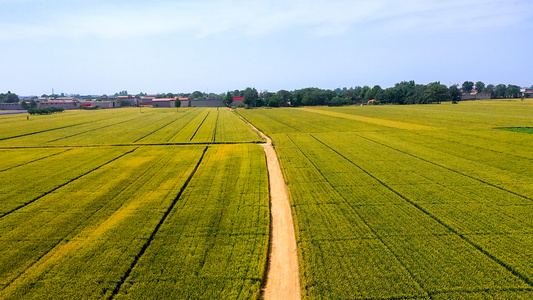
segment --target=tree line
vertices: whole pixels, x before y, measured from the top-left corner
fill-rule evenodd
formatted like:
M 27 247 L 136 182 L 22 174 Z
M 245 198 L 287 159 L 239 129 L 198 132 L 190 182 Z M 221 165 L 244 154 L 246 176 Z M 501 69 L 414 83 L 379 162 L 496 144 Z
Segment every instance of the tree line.
M 480 81 L 476 82 L 466 81 L 460 86 L 456 84 L 449 87 L 437 81 L 427 84 L 417 84 L 413 81 L 403 81 L 385 89 L 378 85 L 372 87 L 366 86 L 331 90 L 327 89 L 311 88 L 298 89 L 293 91 L 281 90 L 275 93 L 264 91 L 259 92 L 254 87 L 243 90 L 228 91 L 223 97 L 224 102 L 229 106 L 233 103 L 233 97 L 243 97 L 243 106 L 248 107 L 257 107 L 266 106 L 273 107 L 326 105 L 331 106 L 349 105 L 367 103 L 371 100 L 376 104 L 419 104 L 438 103 L 448 101 L 460 101 L 462 93 L 471 93 L 475 88 L 477 92 L 489 93 L 491 98 L 516 98 L 521 97 L 520 87 L 512 84 L 507 85 L 501 84 L 495 85 L 491 84 L 487 85 Z
M 520 86 L 515 85 L 495 84 L 486 84 L 481 81 L 466 81 L 460 86 L 456 84 L 449 87 L 437 81 L 426 84 L 417 84 L 413 81 L 403 81 L 384 89 L 379 85 L 337 89 L 333 90 L 316 88 L 305 88 L 292 91 L 282 90 L 276 92 L 262 91 L 249 87 L 244 90 L 235 90 L 219 95 L 197 91 L 190 93 L 165 93 L 157 94 L 157 98 L 187 97 L 192 100 L 211 99 L 221 98 L 227 106 L 231 106 L 235 97 L 243 97 L 243 107 L 260 107 L 264 106 L 275 107 L 300 106 L 315 106 L 319 105 L 336 106 L 368 103 L 371 99 L 374 104 L 419 104 L 438 103 L 446 101 L 451 101 L 455 102 L 460 100 L 462 93 L 470 93 L 475 90 L 479 93 L 488 93 L 492 99 L 527 97 L 533 96 L 529 94 L 522 95 Z M 9 103 L 15 103 L 20 102 L 23 108 L 34 108 L 38 105 L 32 100 L 28 103 L 19 99 L 18 95 L 9 91 L 5 94 L 0 94 L 0 102 Z M 114 95 L 128 95 L 125 90 Z M 140 97 L 146 94 L 140 93 Z

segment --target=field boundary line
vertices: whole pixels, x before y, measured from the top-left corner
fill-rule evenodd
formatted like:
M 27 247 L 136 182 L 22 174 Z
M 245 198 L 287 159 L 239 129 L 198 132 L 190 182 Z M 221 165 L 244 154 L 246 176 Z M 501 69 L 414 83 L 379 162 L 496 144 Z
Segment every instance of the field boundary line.
M 356 133 L 356 135 L 362 138 L 377 144 L 399 152 L 406 155 L 410 156 L 425 162 L 442 168 L 455 173 L 477 181 L 495 188 L 522 198 L 528 200 L 533 201 L 533 199 L 528 197 L 506 189 L 478 178 L 472 176 L 450 168 L 442 165 L 438 163 L 420 157 L 410 153 L 393 147 L 360 135 Z
M 0 214 L 0 219 L 26 206 L 31 204 L 40 199 L 51 193 L 87 175 L 123 157 L 133 152 L 139 148 L 135 148 L 120 155 L 94 168 L 56 187 L 51 190 L 44 193 L 27 202 L 22 204 L 15 208 L 1 215 Z
M 189 140 L 189 141 L 193 141 L 192 140 L 195 136 L 199 130 L 202 126 L 209 115 L 211 111 L 208 111 L 208 112 L 200 124 L 197 128 L 192 136 Z
M 475 243 L 463 234 L 459 232 L 455 229 L 431 213 L 415 202 L 400 193 L 370 173 L 330 146 L 321 141 L 315 137 L 311 135 L 311 136 L 324 145 L 329 148 L 352 164 L 381 184 L 392 192 L 397 195 L 410 204 L 428 216 L 436 221 L 457 236 L 472 246 L 483 254 L 521 280 L 533 288 L 533 281 L 526 276 L 515 269 L 511 266 L 507 264 L 480 246 Z
M 340 196 L 344 201 L 359 218 L 372 233 L 375 237 L 374 239 L 379 240 L 393 256 L 397 261 L 404 269 L 418 286 L 426 295 L 417 295 L 420 297 L 429 296 L 430 292 L 424 288 L 422 284 L 418 280 L 411 271 L 383 239 L 367 222 L 361 215 L 342 194 L 337 191 L 334 186 L 327 178 L 316 164 L 304 153 L 299 145 L 287 134 L 287 136 L 300 152 L 311 164 L 320 174 L 324 179 L 328 185 L 332 187 L 336 194 Z M 318 140 L 311 134 L 308 134 L 320 143 L 323 144 L 322 142 Z M 326 146 L 328 149 L 332 150 L 331 148 Z
M 127 279 L 130 275 L 133 269 L 137 264 L 140 259 L 144 254 L 148 248 L 155 237 L 160 228 L 167 218 L 170 213 L 173 209 L 197 171 L 204 158 L 209 146 L 205 146 L 205 147 L 195 167 L 182 186 L 179 191 L 177 195 L 172 202 L 165 212 L 160 220 L 152 232 L 149 238 L 148 238 L 139 252 L 135 257 L 130 266 L 126 272 L 122 277 L 119 283 L 116 285 L 108 299 L 114 299 L 118 294 L 121 288 Z
M 213 133 L 212 139 L 212 143 L 214 144 L 216 139 L 217 128 L 219 117 L 219 110 L 217 106 L 217 115 L 214 128 Z
M 0 169 L 0 173 L 3 172 L 19 167 L 39 161 L 45 159 L 61 154 L 65 153 L 73 149 L 65 149 L 67 150 L 63 151 L 49 155 L 33 160 L 27 162 L 14 166 L 1 170 Z

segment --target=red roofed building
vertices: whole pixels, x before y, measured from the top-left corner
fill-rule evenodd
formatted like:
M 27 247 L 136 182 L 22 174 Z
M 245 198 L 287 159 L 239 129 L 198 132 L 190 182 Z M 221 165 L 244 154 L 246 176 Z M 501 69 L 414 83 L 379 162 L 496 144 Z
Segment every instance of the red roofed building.
M 178 98 L 176 97 L 172 97 L 174 98 L 154 98 L 152 101 L 152 107 L 175 107 L 175 102 Z
M 142 96 L 139 103 L 140 106 L 152 106 L 152 100 L 156 98 L 155 97 L 149 96 Z
M 244 97 L 233 97 L 233 102 L 229 105 L 232 106 L 238 106 L 243 103 Z

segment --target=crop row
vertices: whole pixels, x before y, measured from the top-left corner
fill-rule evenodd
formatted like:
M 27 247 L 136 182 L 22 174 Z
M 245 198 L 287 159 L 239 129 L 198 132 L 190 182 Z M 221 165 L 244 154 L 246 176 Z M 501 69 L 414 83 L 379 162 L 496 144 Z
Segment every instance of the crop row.
M 178 111 L 171 109 L 144 109 L 141 114 L 136 108 L 125 108 L 120 110 L 104 111 L 68 111 L 60 116 L 67 115 L 67 118 L 58 117 L 61 115 L 32 117 L 28 120 L 20 118 L 16 119 L 11 119 L 11 123 L 0 122 L 0 132 L 14 132 L 10 135 L 0 136 L 0 147 L 23 147 L 36 146 L 43 147 L 134 144 L 197 143 L 260 142 L 261 140 L 245 123 L 227 109 L 207 108 L 183 108 Z M 220 126 L 224 127 L 220 130 L 216 130 Z M 76 120 L 70 120 L 74 115 Z
M 439 299 L 492 297 L 526 299 L 533 295 L 532 249 L 533 233 L 533 207 L 530 170 L 523 172 L 531 163 L 530 153 L 522 150 L 517 138 L 506 151 L 504 139 L 485 144 L 482 139 L 486 139 L 492 129 L 479 125 L 477 131 L 457 130 L 459 124 L 454 124 L 454 131 L 438 128 L 442 123 L 426 121 L 424 117 L 417 119 L 416 114 L 429 117 L 433 113 L 437 120 L 453 119 L 444 107 L 438 107 L 429 113 L 427 107 L 414 107 L 412 112 L 404 108 L 398 108 L 408 116 L 404 119 L 388 107 L 381 111 L 370 111 L 365 108 L 330 109 L 340 113 L 335 116 L 301 110 L 281 109 L 278 116 L 276 110 L 240 112 L 255 125 L 270 133 L 274 141 L 289 189 L 297 234 L 303 298 L 434 298 Z M 434 126 L 432 130 L 393 128 L 407 123 Z M 378 122 L 375 118 L 383 118 L 387 128 L 376 124 L 371 130 L 360 123 Z M 370 119 L 346 117 L 342 114 L 356 113 L 360 109 Z M 488 110 L 484 117 L 488 119 L 493 111 Z M 351 123 L 338 122 L 341 117 Z M 318 126 L 308 126 L 314 121 Z M 307 118 L 299 123 L 298 118 Z
M 39 298 L 143 298 L 172 296 L 189 294 L 204 297 L 214 295 L 247 298 L 260 295 L 268 243 L 269 218 L 268 207 L 268 186 L 264 158 L 258 145 L 228 145 L 223 146 L 161 146 L 130 148 L 92 148 L 75 149 L 14 168 L 31 167 L 34 173 L 42 175 L 59 187 L 0 219 L 0 297 L 4 299 Z M 58 169 L 47 171 L 48 164 L 38 164 L 52 158 L 66 158 L 68 154 L 78 158 L 76 168 L 98 164 L 91 161 L 97 158 L 118 156 L 108 162 L 64 183 L 60 183 L 60 165 L 68 175 L 75 171 L 69 165 L 70 161 L 56 162 Z M 29 189 L 20 190 L 21 197 L 27 199 L 34 197 Z M 46 172 L 59 174 L 56 178 Z M 207 290 L 210 294 L 197 294 Z

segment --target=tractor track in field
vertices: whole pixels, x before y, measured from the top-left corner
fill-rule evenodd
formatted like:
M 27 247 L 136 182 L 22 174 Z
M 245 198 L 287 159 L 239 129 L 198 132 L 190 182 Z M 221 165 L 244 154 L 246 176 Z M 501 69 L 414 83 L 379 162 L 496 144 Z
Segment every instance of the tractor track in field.
M 301 299 L 299 276 L 299 270 L 296 239 L 294 226 L 288 192 L 282 173 L 277 155 L 270 138 L 256 128 L 241 116 L 236 115 L 245 122 L 267 142 L 261 145 L 265 152 L 269 176 L 271 220 L 270 249 L 266 274 L 266 281 L 263 292 L 264 299 Z

